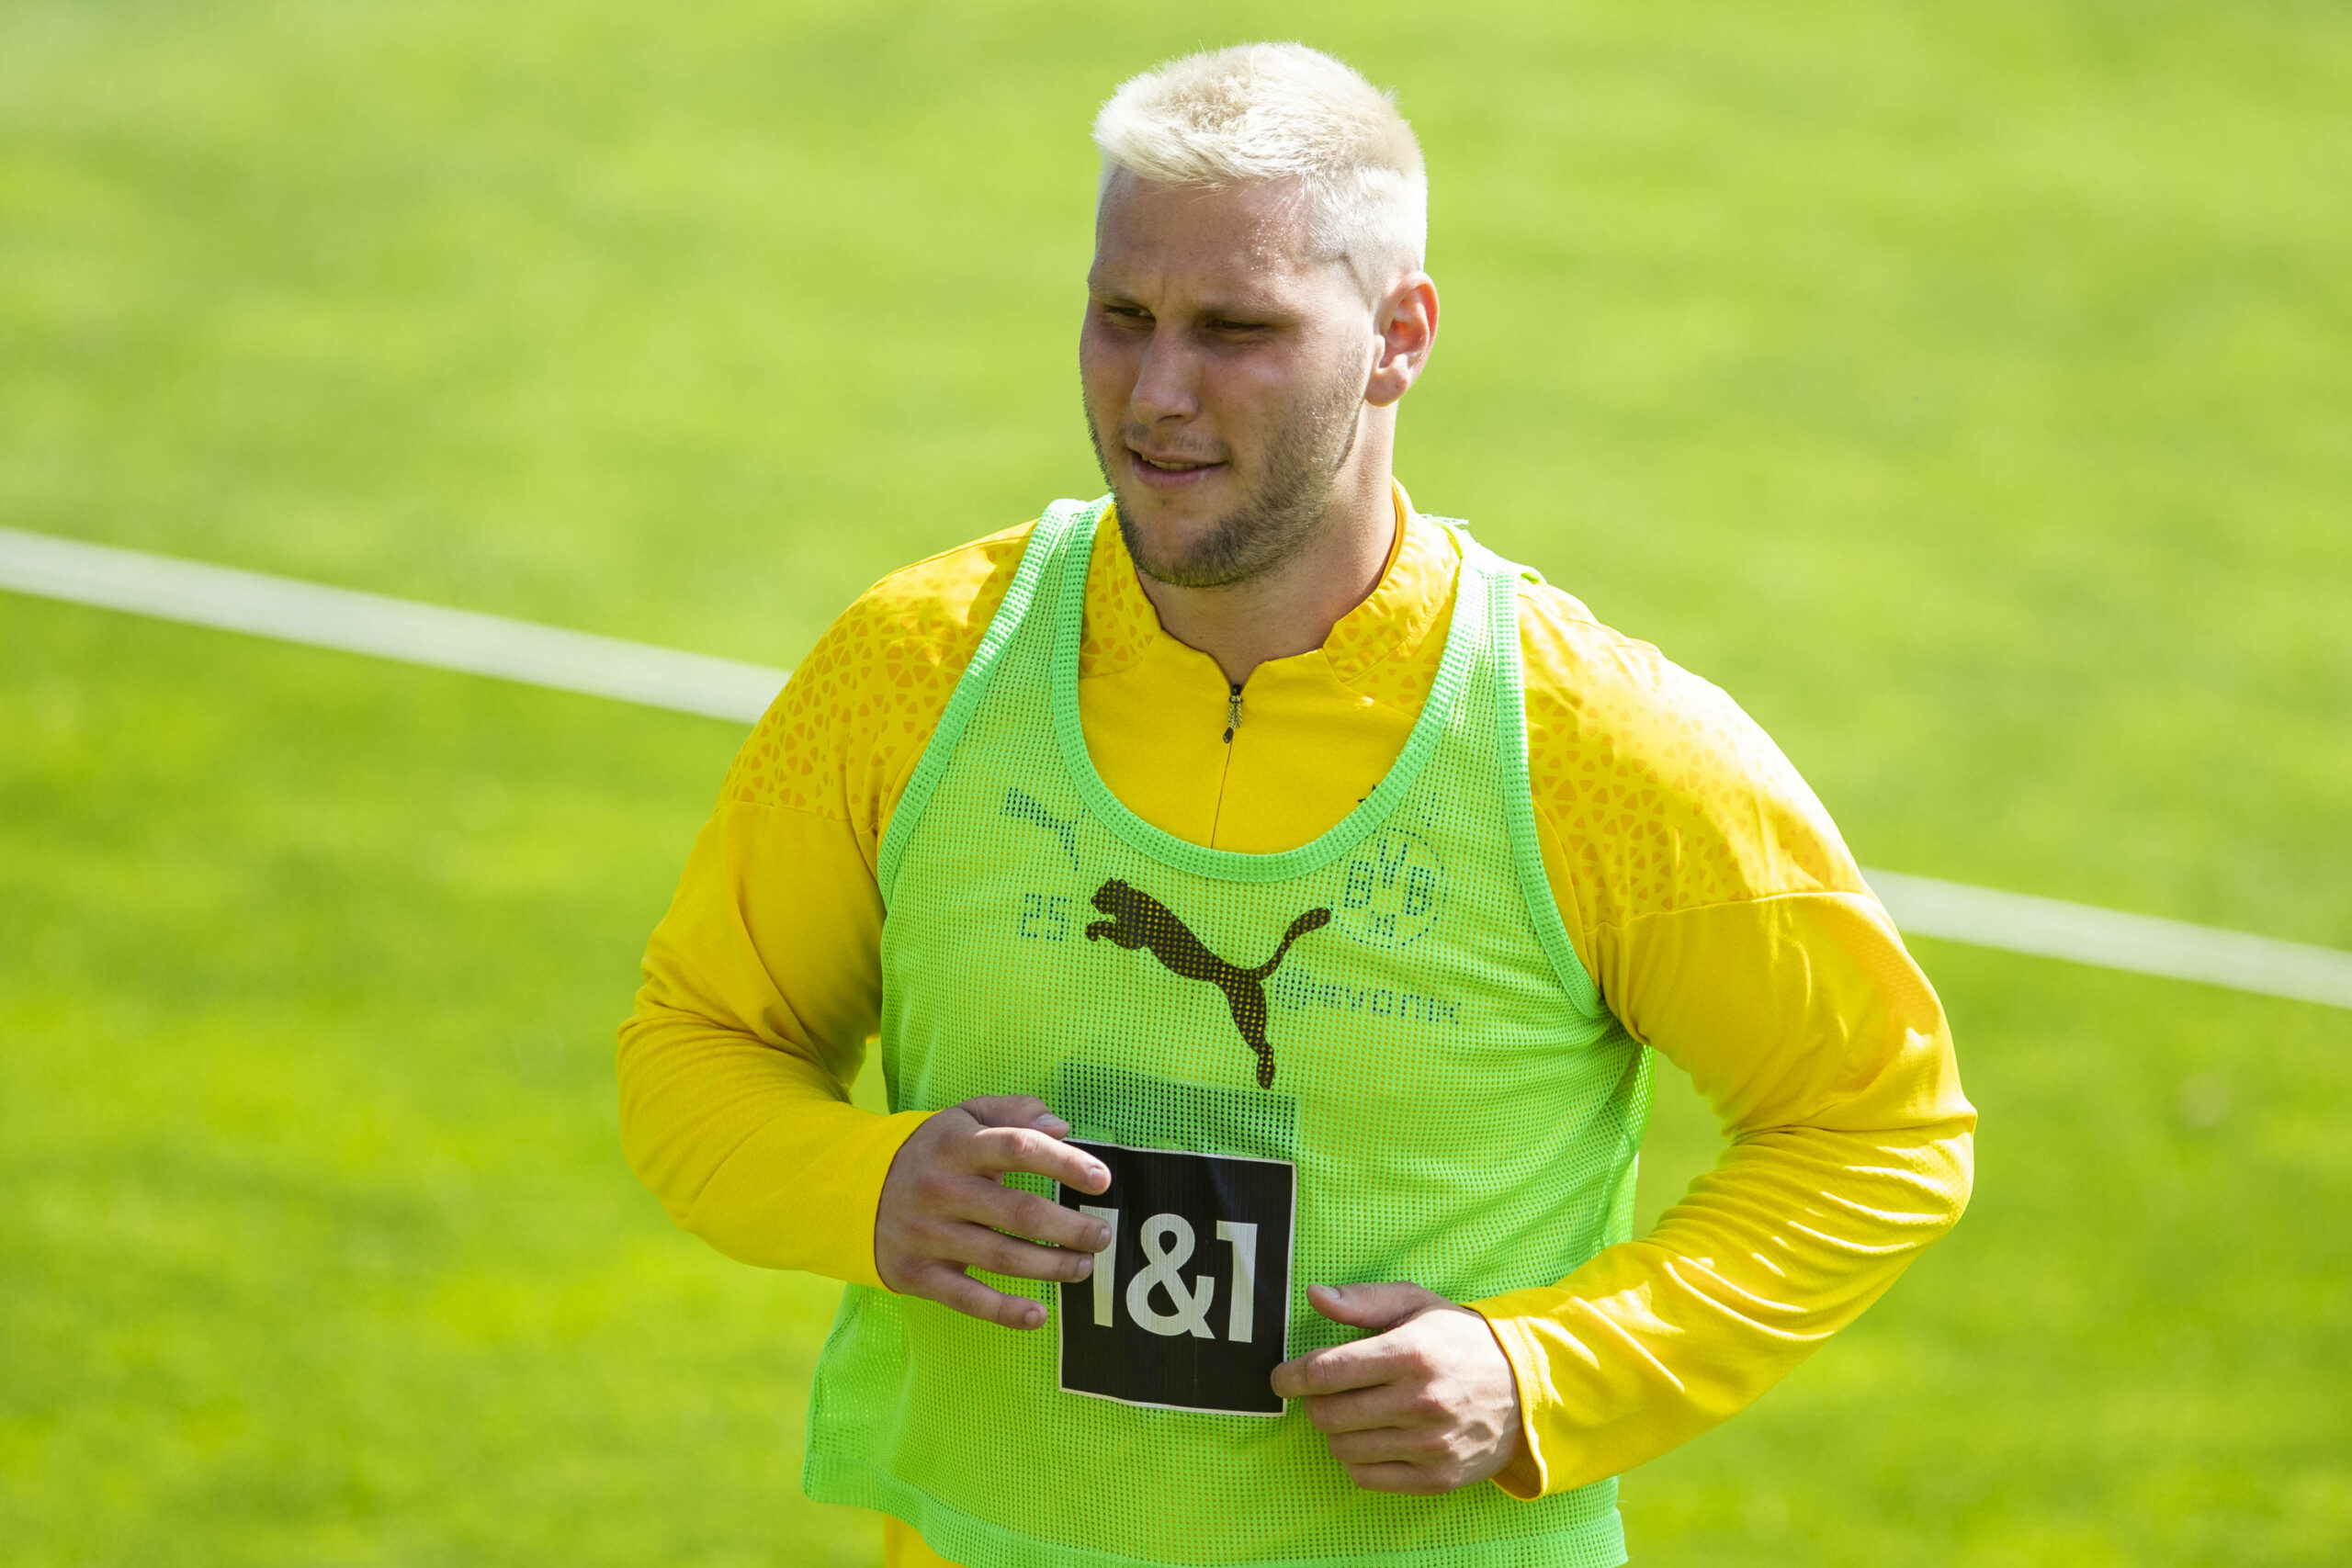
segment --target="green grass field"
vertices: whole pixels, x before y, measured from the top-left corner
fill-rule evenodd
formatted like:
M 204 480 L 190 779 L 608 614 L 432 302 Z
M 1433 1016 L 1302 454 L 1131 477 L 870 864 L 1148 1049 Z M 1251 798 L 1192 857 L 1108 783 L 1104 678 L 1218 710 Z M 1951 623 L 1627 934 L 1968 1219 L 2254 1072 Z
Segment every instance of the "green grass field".
M 2326 3 L 1209 6 L 1132 19 L 1078 6 L 164 5 L 17 0 L 0 11 L 0 522 L 786 664 L 854 592 L 898 563 L 1093 490 L 1071 362 L 1092 175 L 1084 125 L 1118 77 L 1196 43 L 1301 35 L 1397 85 L 1430 153 L 1444 338 L 1405 422 L 1406 482 L 1742 699 L 1815 782 L 1864 862 L 2352 948 L 2352 13 Z M 872 1564 L 875 1525 L 798 1495 L 801 1402 L 834 1288 L 732 1266 L 672 1229 L 618 1158 L 609 1057 L 639 952 L 738 737 L 728 726 L 0 595 L 0 1564 Z M 1747 1415 L 1624 1483 L 1637 1564 L 2332 1564 L 2352 1553 L 2352 1014 L 1925 942 L 1984 1121 L 1975 1207 L 1883 1304 Z M 1712 1155 L 1704 1111 L 1668 1083 L 1644 1172 L 1649 1213 Z

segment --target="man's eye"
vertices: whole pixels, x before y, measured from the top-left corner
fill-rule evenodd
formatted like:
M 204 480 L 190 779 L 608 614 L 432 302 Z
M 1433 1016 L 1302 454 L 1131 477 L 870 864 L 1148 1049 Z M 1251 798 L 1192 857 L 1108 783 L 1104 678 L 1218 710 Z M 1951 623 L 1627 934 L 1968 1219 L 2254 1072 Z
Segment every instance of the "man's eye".
M 1208 323 L 1213 331 L 1232 334 L 1245 334 L 1261 333 L 1266 330 L 1265 323 L 1226 320 L 1215 320 Z

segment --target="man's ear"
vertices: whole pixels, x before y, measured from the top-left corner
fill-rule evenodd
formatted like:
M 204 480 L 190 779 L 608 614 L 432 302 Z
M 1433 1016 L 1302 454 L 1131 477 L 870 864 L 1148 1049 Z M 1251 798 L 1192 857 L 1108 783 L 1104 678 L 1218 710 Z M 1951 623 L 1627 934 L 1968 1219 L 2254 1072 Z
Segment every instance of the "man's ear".
M 1426 273 L 1415 271 L 1393 285 L 1381 299 L 1374 321 L 1378 335 L 1378 350 L 1367 383 L 1365 400 L 1375 407 L 1389 407 L 1400 400 L 1422 373 L 1436 339 L 1440 302 L 1433 280 Z

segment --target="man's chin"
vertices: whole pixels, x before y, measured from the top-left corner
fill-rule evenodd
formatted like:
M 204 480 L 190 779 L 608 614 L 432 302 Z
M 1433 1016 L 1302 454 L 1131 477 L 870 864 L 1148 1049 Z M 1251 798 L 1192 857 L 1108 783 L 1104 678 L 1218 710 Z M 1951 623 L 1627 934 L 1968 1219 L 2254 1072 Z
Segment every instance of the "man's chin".
M 1142 539 L 1153 559 L 1182 559 L 1204 541 L 1214 536 L 1231 507 L 1216 504 L 1225 498 L 1194 491 L 1172 495 L 1124 482 L 1113 491 L 1125 531 L 1131 540 Z
M 1166 506 L 1159 496 L 1134 497 L 1139 510 L 1129 511 L 1129 496 L 1114 492 L 1121 531 L 1129 554 L 1138 570 L 1157 581 L 1182 588 L 1221 588 L 1258 574 L 1263 564 L 1236 558 L 1228 514 L 1206 507 Z

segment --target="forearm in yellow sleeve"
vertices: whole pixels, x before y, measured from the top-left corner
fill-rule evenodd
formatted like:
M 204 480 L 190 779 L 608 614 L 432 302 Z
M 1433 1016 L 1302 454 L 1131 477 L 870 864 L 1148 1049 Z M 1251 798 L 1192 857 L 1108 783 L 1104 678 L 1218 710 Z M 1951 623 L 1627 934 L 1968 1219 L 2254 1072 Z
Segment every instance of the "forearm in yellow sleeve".
M 1601 986 L 1629 1029 L 1684 1069 L 1723 1118 L 1730 1147 L 1646 1238 L 1606 1250 L 1560 1282 L 1471 1303 L 1489 1319 L 1521 1383 L 1525 1450 L 1498 1482 L 1516 1495 L 1532 1496 L 1588 1484 L 1662 1454 L 1746 1406 L 1886 1290 L 1912 1258 L 1955 1222 L 1969 1192 L 1973 1112 L 1961 1093 L 1942 1010 L 1876 902 L 1862 893 L 1816 892 L 1755 898 L 1641 917 L 1623 931 L 1592 933 Z
M 848 1103 L 878 1009 L 880 900 L 849 825 L 820 813 L 724 801 L 698 837 L 669 912 L 650 942 L 635 1010 L 621 1031 L 618 1055 L 622 1140 L 631 1166 L 680 1224 L 741 1261 L 877 1285 L 871 1241 L 881 1185 L 899 1147 L 923 1118 L 916 1112 L 883 1117 Z

